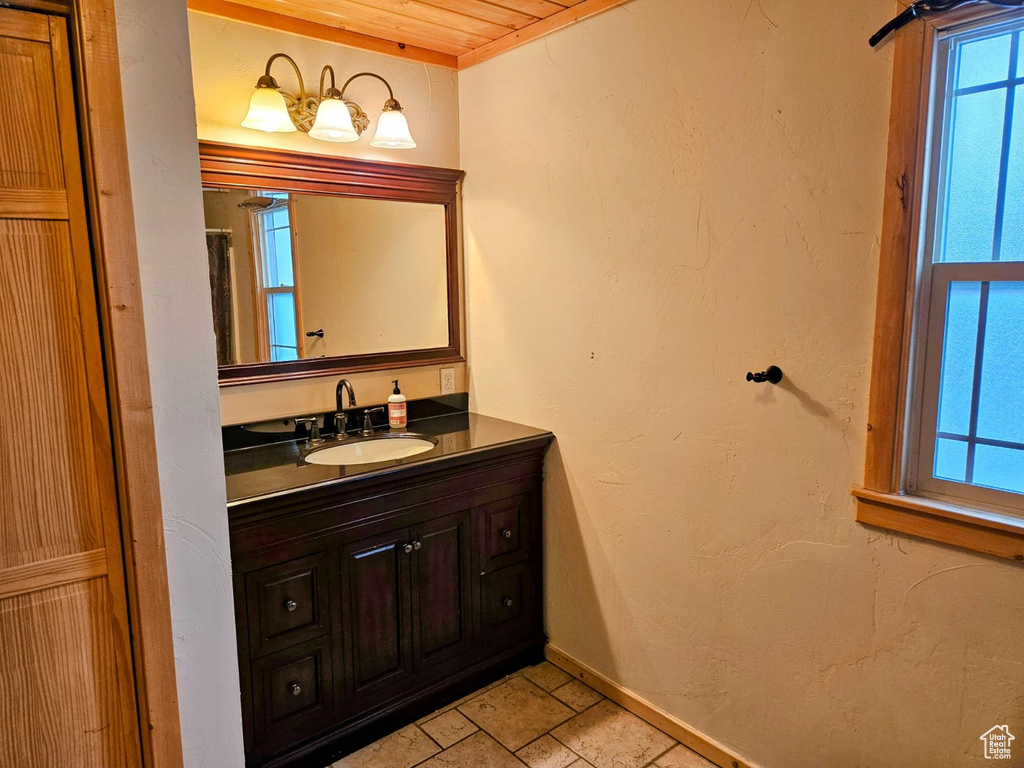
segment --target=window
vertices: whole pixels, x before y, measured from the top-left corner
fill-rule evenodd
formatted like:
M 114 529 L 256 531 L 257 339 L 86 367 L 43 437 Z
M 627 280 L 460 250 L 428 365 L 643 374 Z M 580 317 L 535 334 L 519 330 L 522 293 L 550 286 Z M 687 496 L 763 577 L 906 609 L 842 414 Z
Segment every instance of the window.
M 922 279 L 923 299 L 918 322 L 922 367 L 915 405 L 920 409 L 920 439 L 909 489 L 983 503 L 1019 506 L 1024 489 L 1024 56 L 1021 48 L 1024 19 L 939 34 L 936 41 L 937 74 L 934 79 L 931 177 L 934 189 L 925 208 Z
M 880 277 L 866 487 L 858 490 L 858 520 L 1024 561 L 1024 14 L 987 11 L 919 24 L 897 43 L 889 166 L 884 243 Z
M 267 342 L 270 362 L 298 360 L 300 356 L 296 287 L 289 201 L 288 193 L 258 192 L 257 197 L 270 203 L 254 212 L 261 283 L 261 303 L 266 310 L 267 326 Z

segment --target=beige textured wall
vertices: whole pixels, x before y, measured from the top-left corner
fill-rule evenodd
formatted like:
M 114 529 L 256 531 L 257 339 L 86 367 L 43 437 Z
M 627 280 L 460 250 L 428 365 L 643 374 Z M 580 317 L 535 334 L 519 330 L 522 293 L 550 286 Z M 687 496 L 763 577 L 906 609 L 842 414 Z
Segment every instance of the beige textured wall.
M 189 11 L 188 19 L 198 131 L 200 139 L 392 162 L 459 168 L 458 101 L 458 77 L 454 71 L 345 47 Z M 297 60 L 310 89 L 316 89 L 322 65 L 331 64 L 342 81 L 353 73 L 369 70 L 388 78 L 404 108 L 419 148 L 412 150 L 389 150 L 370 147 L 368 136 L 356 143 L 342 144 L 314 141 L 304 134 L 268 134 L 240 128 L 251 93 L 268 57 L 276 52 L 285 52 Z M 221 420 L 226 425 L 333 408 L 335 376 L 318 379 L 221 389 Z M 367 404 L 386 401 L 391 379 L 402 377 L 410 382 L 409 399 L 440 394 L 440 376 L 437 368 L 425 367 L 353 376 L 369 394 L 359 399 Z M 387 94 L 381 83 L 365 78 L 354 83 L 348 96 L 361 103 L 373 122 L 371 132 Z M 278 62 L 273 71 L 283 88 L 295 90 L 297 86 L 286 62 Z M 466 392 L 466 366 L 456 365 L 456 391 Z
M 446 229 L 445 206 L 434 204 L 336 198 L 299 194 L 293 198 L 299 285 L 305 331 L 325 329 L 324 339 L 306 339 L 305 357 L 332 356 L 442 347 L 448 344 Z
M 824 3 L 806 0 L 635 0 L 627 5 L 460 73 L 472 399 L 482 412 L 552 429 L 559 440 L 547 463 L 547 621 L 552 643 L 767 768 L 934 768 L 984 764 L 979 736 L 998 722 L 1024 738 L 1024 573 L 1019 566 L 855 525 L 849 489 L 862 475 L 892 51 L 868 49 L 867 36 L 893 14 L 893 2 Z M 788 376 L 780 388 L 746 384 L 744 373 L 776 362 Z
M 212 320 L 208 264 L 188 54 L 186 0 L 118 0 L 115 5 L 128 151 L 146 329 L 171 606 L 174 649 L 184 757 L 186 768 L 243 768 L 244 762 L 237 653 L 221 438 L 217 406 L 216 351 Z

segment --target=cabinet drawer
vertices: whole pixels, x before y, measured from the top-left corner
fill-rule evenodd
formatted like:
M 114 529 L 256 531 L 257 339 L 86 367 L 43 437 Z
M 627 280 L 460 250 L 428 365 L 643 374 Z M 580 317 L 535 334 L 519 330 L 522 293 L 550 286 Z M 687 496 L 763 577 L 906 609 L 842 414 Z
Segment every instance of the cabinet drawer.
M 255 662 L 252 668 L 255 706 L 256 741 L 262 743 L 276 739 L 279 735 L 301 729 L 303 733 L 292 738 L 315 734 L 324 720 L 333 713 L 334 702 L 330 639 L 324 638 L 296 648 L 268 656 Z
M 481 628 L 485 638 L 518 630 L 531 619 L 532 592 L 530 588 L 530 575 L 526 564 L 520 564 L 481 577 Z
M 483 574 L 498 570 L 522 561 L 529 557 L 530 533 L 530 494 L 522 494 L 517 496 L 483 505 L 474 510 L 474 523 L 476 534 L 476 549 L 480 558 L 479 572 Z
M 327 558 L 325 552 L 258 570 L 246 575 L 247 600 L 249 615 L 251 656 L 258 657 L 281 650 L 323 635 L 328 631 L 328 611 Z

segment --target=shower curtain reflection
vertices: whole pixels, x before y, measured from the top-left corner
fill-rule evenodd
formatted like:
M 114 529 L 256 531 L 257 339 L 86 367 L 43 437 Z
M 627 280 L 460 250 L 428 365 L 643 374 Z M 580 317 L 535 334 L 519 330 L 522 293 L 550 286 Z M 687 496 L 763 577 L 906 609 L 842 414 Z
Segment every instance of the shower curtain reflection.
M 207 240 L 214 325 L 217 353 L 218 365 L 230 365 L 235 363 L 233 340 L 233 313 L 231 295 L 231 238 L 229 233 L 208 233 Z

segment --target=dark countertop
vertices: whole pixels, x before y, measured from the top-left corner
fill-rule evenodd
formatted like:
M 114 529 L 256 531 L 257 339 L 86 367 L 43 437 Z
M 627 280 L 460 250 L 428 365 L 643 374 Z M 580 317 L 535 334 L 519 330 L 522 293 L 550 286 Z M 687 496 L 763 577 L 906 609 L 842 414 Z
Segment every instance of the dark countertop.
M 347 466 L 319 466 L 306 463 L 302 457 L 311 451 L 305 447 L 305 440 L 294 440 L 224 452 L 228 507 L 259 498 L 283 494 L 310 487 L 348 482 L 393 472 L 402 467 L 442 462 L 456 455 L 481 452 L 522 442 L 554 438 L 551 432 L 473 413 L 459 413 L 410 421 L 406 431 L 435 438 L 438 444 L 431 450 L 410 458 L 371 464 Z M 319 448 L 330 446 L 334 441 L 329 437 Z

